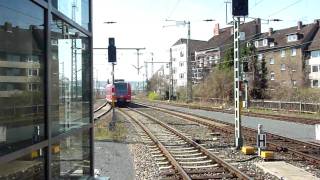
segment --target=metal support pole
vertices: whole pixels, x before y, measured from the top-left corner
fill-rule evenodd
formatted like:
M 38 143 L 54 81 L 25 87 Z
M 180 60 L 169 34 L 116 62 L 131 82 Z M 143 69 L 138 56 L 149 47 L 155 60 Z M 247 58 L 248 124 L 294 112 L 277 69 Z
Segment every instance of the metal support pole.
M 235 147 L 240 150 L 243 145 L 243 139 L 241 131 L 241 109 L 242 105 L 241 96 L 240 86 L 241 76 L 241 71 L 240 52 L 240 42 L 239 44 L 240 36 L 239 32 L 240 26 L 240 17 L 237 17 L 237 19 L 234 19 L 234 89 L 234 98 L 235 108 L 234 106 L 235 112 Z
M 154 63 L 153 57 L 153 53 L 150 54 L 152 55 L 151 62 L 151 73 L 152 75 L 151 76 L 155 75 L 154 74 L 154 66 L 153 61 Z
M 248 109 L 249 104 L 248 99 L 249 101 L 248 96 L 248 81 L 245 81 L 245 108 Z
M 112 121 L 110 123 L 110 130 L 114 130 L 115 126 L 115 119 L 116 121 L 115 116 L 115 98 L 114 100 L 115 94 L 116 92 L 111 92 L 114 93 L 113 95 L 112 93 Z M 115 90 L 115 86 L 114 71 L 114 65 L 115 65 L 112 61 L 112 84 Z
M 172 99 L 173 93 L 173 72 L 172 65 L 173 67 L 172 62 L 172 48 L 170 48 L 170 56 L 169 71 L 170 80 L 169 85 L 169 101 L 173 100 Z
M 143 62 L 145 63 L 145 70 L 146 80 L 145 78 L 146 86 L 146 93 L 148 90 L 148 67 L 147 62 Z
M 190 31 L 190 21 L 188 21 L 186 22 L 188 29 L 188 34 L 186 46 L 186 57 L 187 63 L 186 61 L 186 66 L 187 74 L 186 72 L 187 78 L 187 92 L 186 90 L 187 98 L 187 102 L 191 102 L 192 100 L 192 86 L 191 69 L 191 61 L 190 54 L 189 43 L 191 34 Z
M 137 49 L 137 66 L 138 80 L 138 88 L 137 89 L 139 93 L 140 87 L 139 77 L 140 71 L 139 58 L 139 50 L 141 49 Z

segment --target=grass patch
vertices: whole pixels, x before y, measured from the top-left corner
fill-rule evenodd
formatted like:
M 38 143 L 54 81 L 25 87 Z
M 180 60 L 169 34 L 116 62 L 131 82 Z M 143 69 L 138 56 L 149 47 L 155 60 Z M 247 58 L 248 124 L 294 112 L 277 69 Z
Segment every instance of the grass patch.
M 107 120 L 103 121 L 100 122 L 95 125 L 95 135 L 94 139 L 99 141 L 99 140 L 118 141 L 123 141 L 126 139 L 127 133 L 128 133 L 124 123 L 121 120 L 119 116 L 117 116 L 117 119 L 114 130 L 111 131 L 109 128 L 109 124 L 110 120 L 108 122 Z

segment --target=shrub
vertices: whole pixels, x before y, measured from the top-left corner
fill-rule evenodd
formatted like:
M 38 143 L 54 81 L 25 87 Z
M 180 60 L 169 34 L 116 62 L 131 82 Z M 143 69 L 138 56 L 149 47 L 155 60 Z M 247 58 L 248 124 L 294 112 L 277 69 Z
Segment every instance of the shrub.
M 158 94 L 154 92 L 150 92 L 148 95 L 148 99 L 151 100 L 159 100 L 160 98 L 159 94 Z

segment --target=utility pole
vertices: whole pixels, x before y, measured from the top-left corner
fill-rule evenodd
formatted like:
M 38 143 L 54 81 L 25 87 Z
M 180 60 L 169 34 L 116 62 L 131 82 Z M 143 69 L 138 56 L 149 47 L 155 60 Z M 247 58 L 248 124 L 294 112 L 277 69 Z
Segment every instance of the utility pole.
M 186 60 L 187 60 L 186 64 L 187 80 L 187 102 L 191 102 L 192 100 L 192 84 L 191 67 L 190 48 L 189 50 L 190 46 L 190 35 L 191 37 L 190 28 L 190 21 L 188 21 L 184 23 L 187 25 L 188 30 L 188 34 L 186 46 Z
M 145 72 L 146 80 L 145 78 L 146 86 L 146 94 L 148 90 L 147 86 L 148 88 L 148 66 L 146 61 L 144 62 L 145 66 Z
M 151 73 L 153 76 L 154 72 L 154 63 L 153 65 L 154 60 L 153 57 L 154 53 L 152 51 L 151 54 L 152 58 L 151 56 L 151 63 L 152 61 L 151 66 Z
M 172 67 L 173 69 L 172 58 L 172 48 L 170 48 L 170 56 L 169 71 L 170 81 L 169 96 L 169 100 L 172 100 L 173 94 L 173 71 Z

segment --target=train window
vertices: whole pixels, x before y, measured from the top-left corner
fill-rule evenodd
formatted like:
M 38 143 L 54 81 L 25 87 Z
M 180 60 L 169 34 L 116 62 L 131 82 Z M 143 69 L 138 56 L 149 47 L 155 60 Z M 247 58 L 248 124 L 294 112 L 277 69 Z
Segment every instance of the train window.
M 127 92 L 127 83 L 115 83 L 116 91 L 116 95 L 125 95 Z

